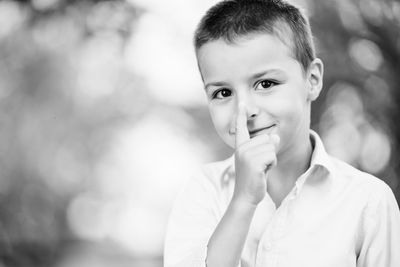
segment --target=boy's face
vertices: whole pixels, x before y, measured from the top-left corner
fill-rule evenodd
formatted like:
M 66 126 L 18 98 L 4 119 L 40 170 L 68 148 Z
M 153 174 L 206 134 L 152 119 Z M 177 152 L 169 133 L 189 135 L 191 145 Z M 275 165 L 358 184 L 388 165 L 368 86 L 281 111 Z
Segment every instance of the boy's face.
M 234 43 L 228 43 L 223 40 L 212 41 L 205 44 L 198 50 L 198 63 L 205 87 L 207 95 L 211 117 L 218 134 L 233 149 L 235 145 L 235 120 L 239 102 L 245 103 L 248 117 L 247 126 L 251 137 L 258 134 L 274 132 L 278 134 L 281 140 L 278 153 L 295 147 L 300 142 L 304 142 L 304 136 L 309 137 L 310 109 L 310 104 L 318 95 L 321 88 L 321 77 L 314 77 L 319 75 L 315 68 L 310 73 L 304 74 L 299 62 L 292 58 L 290 49 L 275 36 L 267 34 L 255 34 L 242 37 Z M 316 79 L 319 84 L 315 89 Z M 322 77 L 322 69 L 319 73 Z

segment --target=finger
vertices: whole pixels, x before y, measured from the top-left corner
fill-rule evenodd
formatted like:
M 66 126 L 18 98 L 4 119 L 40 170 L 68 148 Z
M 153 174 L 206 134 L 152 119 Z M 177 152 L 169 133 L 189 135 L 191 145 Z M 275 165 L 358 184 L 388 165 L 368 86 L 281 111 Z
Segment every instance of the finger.
M 249 142 L 242 143 L 239 149 L 242 151 L 252 150 L 253 149 L 257 147 L 262 146 L 266 144 L 273 144 L 269 135 L 265 134 L 260 135 L 256 136 L 250 139 L 252 140 Z
M 265 145 L 272 145 L 277 150 L 280 142 L 280 137 L 276 134 L 260 134 L 262 135 L 253 136 L 255 137 L 251 138 L 251 142 L 247 142 L 244 144 L 240 145 L 240 150 L 243 151 L 252 150 L 258 147 L 261 147 Z
M 250 137 L 247 126 L 247 116 L 245 106 L 243 103 L 239 103 L 237 115 L 236 120 L 236 127 L 235 125 L 236 130 L 236 134 L 235 138 L 236 144 L 236 148 L 237 148 L 242 144 L 251 139 L 250 138 Z
M 264 164 L 264 173 L 267 174 L 273 167 L 277 165 L 277 159 L 275 155 L 271 156 L 270 156 Z
M 257 154 L 253 163 L 254 164 L 258 167 L 255 167 L 260 171 L 264 172 L 265 173 L 268 171 L 277 164 L 277 159 L 275 153 L 272 151 L 262 151 L 264 152 L 260 152 Z
M 276 161 L 276 151 L 274 146 L 272 145 L 268 145 L 270 146 L 266 146 L 256 149 L 258 150 L 252 151 L 255 154 L 252 154 L 253 158 L 263 161 L 265 164 L 274 166 L 277 162 Z
M 275 157 L 274 162 L 269 166 L 271 167 L 267 169 L 269 170 L 272 167 L 277 165 L 277 161 L 276 154 L 277 153 L 280 142 L 280 138 L 279 135 L 275 134 L 271 134 L 270 136 L 270 140 L 273 145 L 274 145 L 275 151 Z
M 252 158 L 257 158 L 261 155 L 259 154 L 266 154 L 266 153 L 274 155 L 276 154 L 276 150 L 274 145 L 272 144 L 263 144 L 250 149 L 252 150 L 245 151 L 246 155 L 247 158 L 251 161 Z
M 277 149 L 280 143 L 280 137 L 276 134 L 271 134 L 270 136 L 270 140 L 274 145 L 276 149 Z

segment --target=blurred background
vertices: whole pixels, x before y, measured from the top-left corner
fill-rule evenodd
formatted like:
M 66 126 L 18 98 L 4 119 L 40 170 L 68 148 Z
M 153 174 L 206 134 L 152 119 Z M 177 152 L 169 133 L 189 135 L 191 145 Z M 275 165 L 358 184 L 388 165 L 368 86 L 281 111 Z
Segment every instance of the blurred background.
M 214 132 L 209 116 L 192 46 L 192 34 L 199 19 L 216 0 L 132 0 L 126 1 L 54 0 L 4 1 L 0 3 L 0 267 L 34 266 L 39 267 L 92 267 L 114 266 L 161 267 L 164 236 L 169 212 L 176 193 L 197 167 L 207 162 L 227 157 L 232 153 Z M 319 132 L 329 152 L 357 167 L 379 177 L 388 183 L 400 201 L 399 173 L 400 109 L 400 2 L 396 0 L 336 0 L 328 1 L 291 1 L 307 9 L 316 39 L 318 54 L 325 63 L 324 91 L 313 107 L 312 128 Z

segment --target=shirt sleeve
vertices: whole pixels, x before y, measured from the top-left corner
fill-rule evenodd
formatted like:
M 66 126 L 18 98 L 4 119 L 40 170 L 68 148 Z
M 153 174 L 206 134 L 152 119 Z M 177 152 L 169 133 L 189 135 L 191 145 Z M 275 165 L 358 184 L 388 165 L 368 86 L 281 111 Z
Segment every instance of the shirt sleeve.
M 392 191 L 388 185 L 384 184 L 381 188 L 378 187 L 374 194 L 373 201 L 370 201 L 366 211 L 366 216 L 364 217 L 363 236 L 364 234 L 363 242 L 357 262 L 357 267 L 396 267 L 400 266 L 400 214 L 399 207 Z
M 197 175 L 190 179 L 182 191 L 179 193 L 172 210 L 169 220 L 165 242 L 164 251 L 164 267 L 205 267 L 208 242 L 221 217 L 220 212 L 220 203 L 218 194 L 216 189 L 203 172 L 201 175 Z

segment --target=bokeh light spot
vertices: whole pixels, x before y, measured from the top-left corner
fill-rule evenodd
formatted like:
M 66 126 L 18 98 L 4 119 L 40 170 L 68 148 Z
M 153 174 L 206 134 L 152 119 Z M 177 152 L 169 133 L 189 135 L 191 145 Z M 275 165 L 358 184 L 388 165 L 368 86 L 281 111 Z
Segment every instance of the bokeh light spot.
M 361 150 L 360 164 L 362 168 L 368 172 L 376 174 L 383 170 L 387 165 L 389 161 L 391 153 L 391 147 L 388 136 L 383 133 L 372 128 L 367 130 L 364 134 L 363 143 Z
M 349 121 L 346 122 L 338 123 L 328 131 L 321 137 L 324 141 L 327 150 L 331 155 L 351 164 L 355 164 L 358 160 L 361 143 L 361 136 L 354 124 Z
M 368 71 L 376 71 L 381 65 L 383 61 L 382 54 L 379 47 L 373 42 L 369 40 L 365 39 L 358 39 L 350 43 L 349 51 L 351 58 L 363 68 Z
M 148 86 L 149 91 L 155 98 L 164 103 L 187 106 L 200 105 L 205 105 L 206 99 L 203 92 L 201 80 L 197 68 L 195 56 L 193 49 L 191 40 L 185 36 L 180 35 L 170 24 L 151 14 L 147 14 L 142 16 L 138 24 L 135 35 L 127 46 L 125 58 L 128 66 L 131 70 L 145 78 Z
M 78 237 L 83 238 L 89 240 L 97 241 L 102 239 L 106 236 L 107 232 L 106 223 L 108 218 L 103 218 L 102 214 L 102 210 L 103 204 L 99 200 L 92 196 L 87 194 L 81 194 L 72 200 L 68 208 L 67 212 L 68 222 L 71 229 Z
M 60 1 L 61 0 L 32 0 L 32 5 L 33 5 L 35 9 L 42 10 L 44 10 L 49 9 L 56 6 Z
M 1 1 L 0 4 L 0 39 L 11 33 L 21 26 L 22 22 L 27 18 L 27 14 L 20 6 L 16 1 Z

